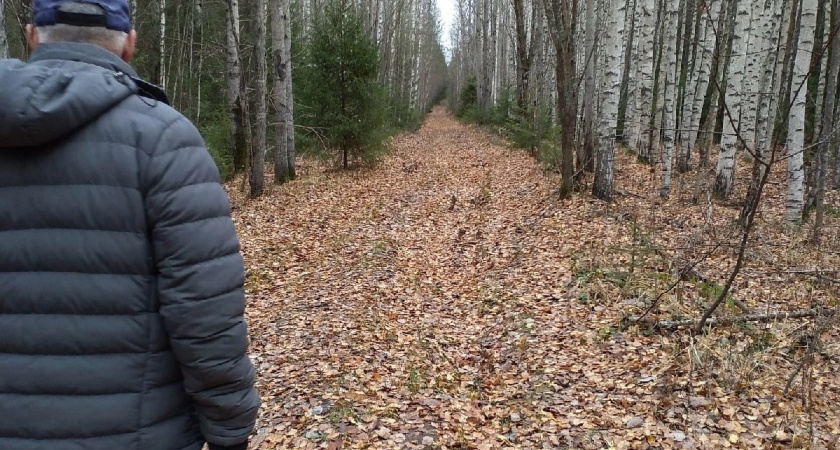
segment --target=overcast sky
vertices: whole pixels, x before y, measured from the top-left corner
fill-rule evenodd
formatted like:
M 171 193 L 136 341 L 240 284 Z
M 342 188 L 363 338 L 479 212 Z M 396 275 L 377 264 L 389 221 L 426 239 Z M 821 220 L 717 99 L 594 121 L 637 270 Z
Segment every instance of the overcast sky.
M 441 16 L 442 30 L 441 37 L 448 57 L 450 49 L 450 28 L 455 16 L 456 7 L 455 5 L 457 0 L 436 0 Z

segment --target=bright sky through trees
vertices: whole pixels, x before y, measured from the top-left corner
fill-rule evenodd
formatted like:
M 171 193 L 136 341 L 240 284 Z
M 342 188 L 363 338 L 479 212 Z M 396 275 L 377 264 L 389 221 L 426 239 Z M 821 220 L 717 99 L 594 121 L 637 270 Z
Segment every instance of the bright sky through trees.
M 440 12 L 441 26 L 441 38 L 445 53 L 448 61 L 451 52 L 451 48 L 450 32 L 451 26 L 455 19 L 456 11 L 456 0 L 436 0 L 438 8 Z

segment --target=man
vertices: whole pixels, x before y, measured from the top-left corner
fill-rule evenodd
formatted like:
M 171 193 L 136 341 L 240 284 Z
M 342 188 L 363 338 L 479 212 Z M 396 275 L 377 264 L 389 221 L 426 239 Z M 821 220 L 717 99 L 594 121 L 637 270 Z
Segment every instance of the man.
M 167 105 L 162 91 L 140 80 L 128 64 L 136 46 L 126 0 L 33 0 L 34 25 L 26 28 L 31 57 L 27 64 L 17 60 L 0 60 L 0 450 L 199 450 L 207 441 L 210 449 L 246 449 L 259 407 L 244 318 L 243 265 L 226 195 L 220 185 L 218 171 L 194 125 Z

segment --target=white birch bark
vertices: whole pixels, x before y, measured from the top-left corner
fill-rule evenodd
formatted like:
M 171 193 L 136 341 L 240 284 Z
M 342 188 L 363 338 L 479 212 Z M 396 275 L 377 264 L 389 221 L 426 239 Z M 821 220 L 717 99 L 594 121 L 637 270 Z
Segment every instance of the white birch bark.
M 692 22 L 686 24 L 686 28 L 690 27 L 695 34 L 683 57 L 686 61 L 685 87 L 682 94 L 679 129 L 679 170 L 687 170 L 692 150 L 693 138 L 696 134 L 696 129 L 693 125 L 692 116 L 698 84 L 702 83 L 700 78 L 705 76 L 703 64 L 703 54 L 705 42 L 705 8 L 711 6 L 712 1 L 698 6 L 695 1 L 688 1 L 686 7 L 686 11 L 695 11 L 695 15 L 686 15 L 685 18 L 691 18 Z
M 686 89 L 691 95 L 690 110 L 684 131 L 686 138 L 684 144 L 689 149 L 693 150 L 698 137 L 703 104 L 711 80 L 714 51 L 716 36 L 715 28 L 717 25 L 721 9 L 722 0 L 711 0 L 706 3 L 706 7 L 701 9 L 700 14 L 702 36 L 698 44 L 697 55 L 698 62 L 696 70 L 697 74 L 693 84 L 693 90 Z
M 641 102 L 639 77 L 642 60 L 642 53 L 641 38 L 643 31 L 643 6 L 644 0 L 636 0 L 634 3 L 633 14 L 634 38 L 630 50 L 629 59 L 631 63 L 627 69 L 629 72 L 628 76 L 632 80 L 628 86 L 628 105 L 625 120 L 625 127 L 627 130 L 627 143 L 630 148 L 636 148 L 640 139 L 641 128 L 639 119 Z
M 785 219 L 790 224 L 797 224 L 801 223 L 804 200 L 804 157 L 803 157 L 805 109 L 807 90 L 807 76 L 809 69 L 816 19 L 817 0 L 802 0 L 800 15 L 799 38 L 797 43 L 795 60 L 791 77 L 791 106 L 789 114 L 787 145 L 787 191 Z
M 607 8 L 607 15 L 606 26 L 604 34 L 603 74 L 601 78 L 601 88 L 600 97 L 602 104 L 600 115 L 599 138 L 596 177 L 593 187 L 593 195 L 602 199 L 609 200 L 612 196 L 612 188 L 615 148 L 615 141 L 622 74 L 624 45 L 623 41 L 626 4 L 624 0 L 606 0 Z
M 580 52 L 584 57 L 584 95 L 580 100 L 583 106 L 583 111 L 582 132 L 583 142 L 582 147 L 584 154 L 591 154 L 595 147 L 594 125 L 595 117 L 595 96 L 596 68 L 599 64 L 599 60 L 597 56 L 597 43 L 595 38 L 596 30 L 597 0 L 586 0 L 585 7 L 584 52 Z M 583 161 L 578 161 L 579 164 Z
M 759 65 L 762 53 L 759 53 L 756 45 L 755 28 L 760 23 L 758 19 L 767 13 L 762 0 L 750 0 L 749 19 L 743 33 L 745 39 L 744 54 L 745 68 L 742 82 L 741 117 L 739 124 L 740 132 L 748 148 L 755 149 L 755 127 L 757 115 L 758 95 L 761 73 Z
M 723 114 L 723 132 L 720 143 L 720 151 L 717 162 L 716 175 L 714 190 L 717 195 L 723 198 L 727 198 L 733 190 L 736 153 L 740 145 L 737 134 L 740 127 L 743 88 L 742 88 L 747 62 L 746 48 L 747 44 L 746 30 L 748 26 L 751 6 L 749 0 L 736 0 L 737 4 L 734 31 L 732 37 L 732 43 L 730 61 L 726 71 L 727 75 L 726 82 L 725 106 Z
M 783 5 L 786 0 L 762 0 L 764 12 L 760 20 L 761 34 L 761 54 L 766 55 L 763 59 L 761 79 L 759 86 L 759 92 L 758 109 L 756 119 L 756 152 L 761 159 L 769 155 L 773 129 L 778 112 L 779 101 L 774 93 L 778 92 L 781 81 L 782 63 L 782 56 L 780 51 L 773 51 L 779 48 L 779 40 L 782 24 Z
M 815 130 L 814 135 L 817 136 L 821 132 L 820 123 L 823 116 L 823 108 L 825 96 L 826 82 L 830 75 L 827 74 L 828 64 L 829 60 L 828 55 L 827 44 L 832 37 L 831 28 L 831 18 L 832 14 L 831 7 L 831 1 L 827 1 L 818 7 L 825 8 L 823 34 L 823 47 L 826 49 L 820 60 L 820 66 L 817 91 L 815 94 Z M 819 49 L 821 52 L 823 49 Z
M 636 98 L 633 94 L 635 91 L 637 58 L 635 58 L 634 50 L 637 39 L 638 27 L 635 21 L 636 17 L 636 5 L 642 0 L 627 0 L 624 12 L 625 17 L 624 36 L 622 48 L 623 50 L 623 59 L 621 96 L 625 99 L 622 136 L 619 137 L 626 143 L 635 142 L 635 136 L 631 133 L 634 129 L 631 122 L 633 116 L 633 112 L 636 107 L 635 102 Z
M 165 90 L 167 86 L 166 55 L 165 51 L 166 49 L 165 45 L 166 41 L 166 0 L 159 0 L 159 33 L 160 31 L 158 46 L 159 44 L 160 66 L 160 87 Z
M 636 151 L 642 159 L 649 160 L 651 132 L 650 128 L 654 75 L 654 33 L 656 25 L 656 17 L 657 13 L 655 0 L 639 0 L 637 3 L 640 10 L 641 21 L 639 44 L 640 49 L 639 56 L 641 61 L 638 65 L 637 83 L 638 95 L 638 111 L 634 119 L 638 130 L 636 134 L 639 138 L 636 144 Z
M 662 148 L 662 129 L 663 125 L 665 82 L 667 67 L 663 68 L 665 54 L 664 49 L 667 45 L 664 33 L 665 31 L 665 16 L 667 16 L 667 10 L 668 0 L 662 0 L 658 8 L 657 17 L 657 32 L 656 42 L 659 44 L 655 47 L 658 51 L 657 60 L 655 64 L 659 66 L 659 77 L 654 79 L 654 88 L 656 92 L 657 101 L 653 109 L 653 122 L 650 152 L 648 156 L 649 160 L 652 165 L 658 164 L 661 156 Z
M 670 197 L 672 164 L 675 149 L 676 121 L 676 107 L 677 85 L 679 74 L 677 66 L 677 24 L 679 19 L 680 5 L 680 0 L 666 0 L 666 13 L 664 19 L 664 31 L 663 66 L 662 77 L 664 77 L 664 91 L 663 102 L 664 114 L 662 122 L 663 130 L 663 149 L 660 196 L 666 198 Z

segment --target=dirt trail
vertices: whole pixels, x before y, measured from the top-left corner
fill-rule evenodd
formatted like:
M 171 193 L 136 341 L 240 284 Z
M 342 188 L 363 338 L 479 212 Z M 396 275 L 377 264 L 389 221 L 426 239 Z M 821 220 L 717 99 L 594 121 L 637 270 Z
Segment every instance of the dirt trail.
M 629 245 L 628 228 L 609 217 L 603 204 L 584 197 L 556 202 L 556 183 L 524 152 L 507 148 L 482 131 L 459 124 L 438 107 L 418 132 L 396 137 L 392 154 L 375 169 L 341 173 L 303 166 L 303 177 L 234 212 L 248 268 L 249 319 L 263 405 L 255 448 L 586 448 L 703 445 L 704 413 L 670 405 L 661 397 L 661 381 L 673 367 L 667 339 L 617 333 L 614 329 L 623 300 L 595 301 L 577 291 L 580 272 L 592 255 Z

